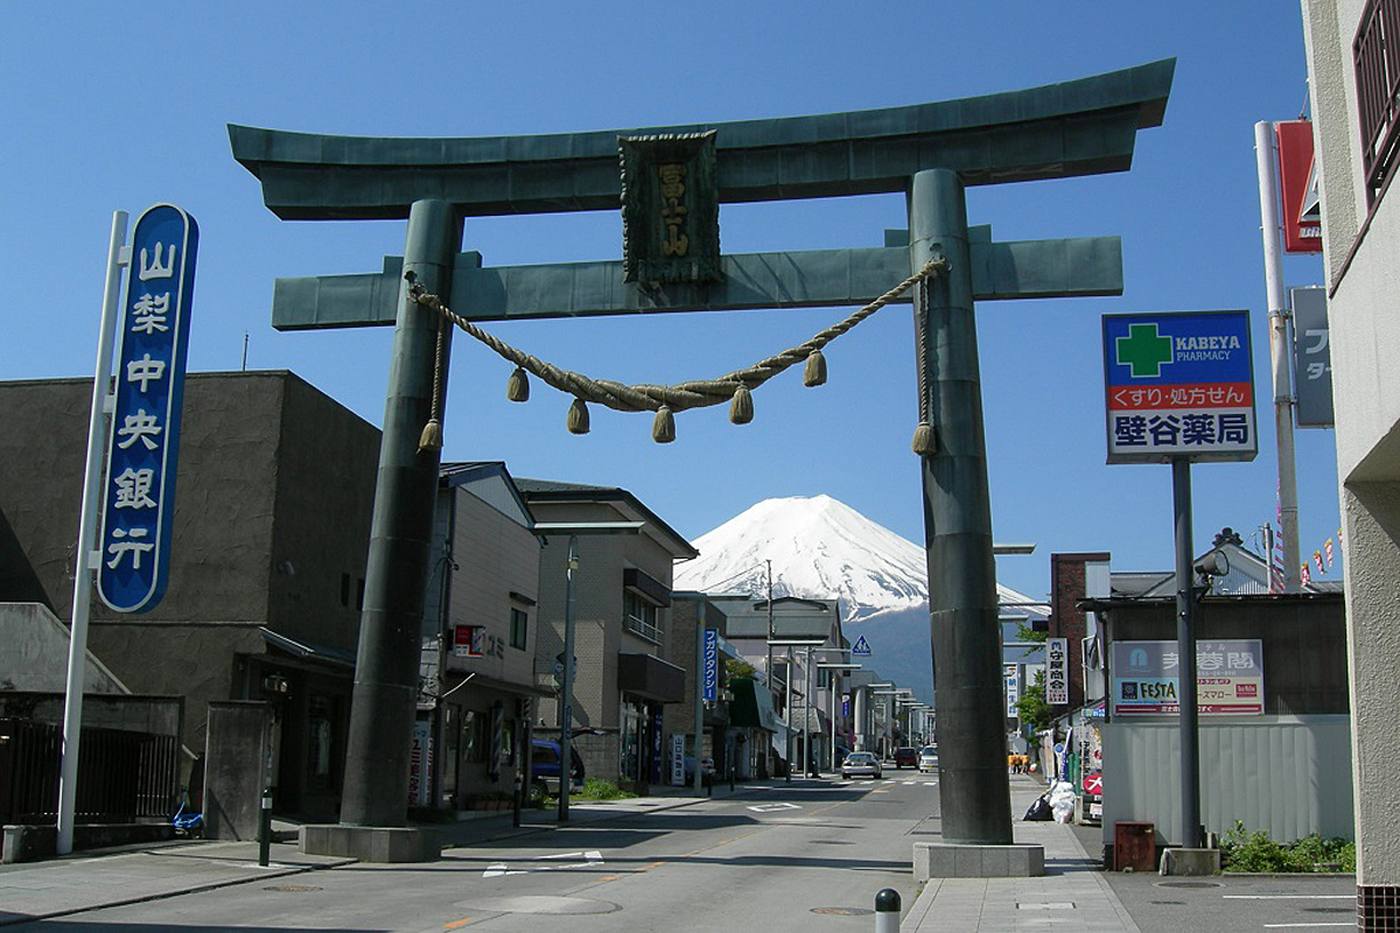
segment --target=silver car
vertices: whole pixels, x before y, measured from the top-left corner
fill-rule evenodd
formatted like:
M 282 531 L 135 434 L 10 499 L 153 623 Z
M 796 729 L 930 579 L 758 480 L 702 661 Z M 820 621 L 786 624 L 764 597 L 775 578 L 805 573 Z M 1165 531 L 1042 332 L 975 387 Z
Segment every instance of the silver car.
M 936 746 L 925 746 L 920 750 L 918 758 L 917 767 L 920 772 L 936 772 L 938 769 L 938 751 Z
M 851 752 L 845 759 L 841 767 L 841 772 L 843 779 L 849 779 L 853 777 L 882 778 L 882 767 L 880 761 L 871 752 Z

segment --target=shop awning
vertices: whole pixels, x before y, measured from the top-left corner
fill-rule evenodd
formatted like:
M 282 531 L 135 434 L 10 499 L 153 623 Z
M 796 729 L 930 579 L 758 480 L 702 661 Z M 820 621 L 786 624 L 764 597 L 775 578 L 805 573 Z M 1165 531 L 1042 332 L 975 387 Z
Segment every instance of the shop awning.
M 739 728 L 756 728 L 774 732 L 785 732 L 785 726 L 774 710 L 768 689 L 749 678 L 731 680 L 730 685 L 734 698 L 730 705 L 730 725 Z
M 619 689 L 656 702 L 667 703 L 681 702 L 685 700 L 685 671 L 681 668 L 650 654 L 620 653 L 618 657 L 617 682 Z

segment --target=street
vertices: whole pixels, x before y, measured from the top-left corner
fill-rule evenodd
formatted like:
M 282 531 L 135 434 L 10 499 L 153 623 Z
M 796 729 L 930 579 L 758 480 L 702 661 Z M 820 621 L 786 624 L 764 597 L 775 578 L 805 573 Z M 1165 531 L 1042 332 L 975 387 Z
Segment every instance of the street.
M 449 849 L 440 862 L 423 865 L 353 865 L 115 908 L 102 909 L 14 927 L 18 930 L 75 931 L 103 928 L 184 929 L 447 930 L 480 926 L 502 931 L 542 929 L 541 915 L 569 914 L 570 933 L 598 930 L 760 929 L 769 931 L 870 928 L 874 893 L 886 886 L 899 890 L 907 907 L 917 893 L 909 870 L 912 835 L 937 808 L 937 789 L 933 777 L 889 770 L 882 781 L 797 781 L 686 807 L 529 834 L 494 843 Z

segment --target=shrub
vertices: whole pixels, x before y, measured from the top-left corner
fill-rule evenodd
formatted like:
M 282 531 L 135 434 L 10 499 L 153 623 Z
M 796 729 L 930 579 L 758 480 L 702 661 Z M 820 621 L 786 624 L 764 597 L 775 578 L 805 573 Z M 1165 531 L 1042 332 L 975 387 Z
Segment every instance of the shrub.
M 598 800 L 612 800 L 636 797 L 637 795 L 622 789 L 612 782 L 595 778 L 587 778 L 582 789 L 575 795 L 580 798 Z
M 1314 833 L 1289 844 L 1282 844 L 1272 840 L 1265 831 L 1247 832 L 1242 821 L 1236 821 L 1235 826 L 1227 832 L 1221 842 L 1223 870 L 1231 872 L 1296 873 L 1309 873 L 1323 871 L 1355 872 L 1355 845 L 1342 838 L 1325 839 Z

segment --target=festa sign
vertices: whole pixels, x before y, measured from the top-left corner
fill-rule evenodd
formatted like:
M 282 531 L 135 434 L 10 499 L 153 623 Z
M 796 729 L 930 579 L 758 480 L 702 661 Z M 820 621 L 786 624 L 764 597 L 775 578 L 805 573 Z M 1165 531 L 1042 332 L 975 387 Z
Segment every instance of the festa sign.
M 1046 640 L 1046 650 L 1047 664 L 1045 692 L 1047 705 L 1069 705 L 1068 639 L 1063 637 L 1053 637 Z
M 1258 446 L 1255 415 L 1249 317 L 1246 310 L 1117 314 L 1102 317 L 1102 331 L 1105 373 L 1108 463 L 1165 463 L 1180 457 L 1196 461 L 1250 461 L 1256 457 Z
M 112 610 L 125 613 L 149 611 L 159 603 L 167 587 L 184 384 L 199 228 L 193 217 L 174 205 L 158 204 L 141 213 L 133 230 L 126 297 L 118 323 L 119 337 L 112 426 L 104 472 L 106 479 L 101 499 L 100 561 L 97 585 L 100 598 Z
M 1175 714 L 1179 712 L 1178 644 L 1174 641 L 1116 641 L 1112 644 L 1111 667 L 1112 683 L 1112 716 Z M 1263 715 L 1264 680 L 1262 640 L 1197 641 L 1197 706 L 1200 715 L 1239 714 Z

